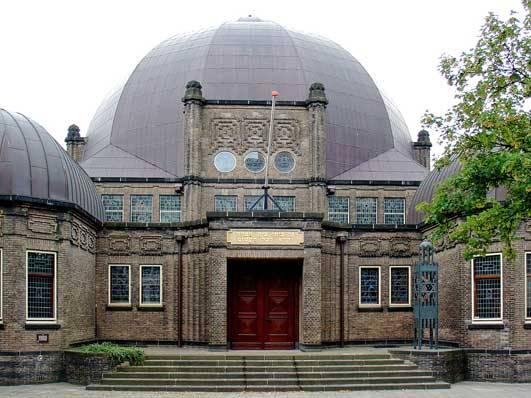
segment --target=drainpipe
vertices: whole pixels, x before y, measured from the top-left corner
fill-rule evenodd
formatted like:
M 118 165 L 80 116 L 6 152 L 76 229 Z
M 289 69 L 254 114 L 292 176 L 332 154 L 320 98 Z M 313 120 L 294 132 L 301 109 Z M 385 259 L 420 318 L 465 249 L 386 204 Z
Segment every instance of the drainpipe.
M 182 290 L 183 268 L 183 251 L 184 235 L 176 235 L 175 238 L 177 243 L 178 255 L 178 261 L 176 273 L 177 273 L 177 293 L 176 298 L 177 320 L 177 346 L 181 348 L 183 344 L 182 339 L 182 329 L 183 307 L 183 294 Z
M 337 239 L 339 245 L 340 255 L 340 283 L 339 306 L 340 310 L 339 319 L 339 332 L 340 347 L 343 348 L 345 344 L 344 331 L 344 323 L 345 325 L 344 312 L 345 303 L 344 294 L 345 287 L 344 276 L 345 263 L 344 259 L 345 253 L 345 244 L 348 238 L 344 235 L 339 235 Z

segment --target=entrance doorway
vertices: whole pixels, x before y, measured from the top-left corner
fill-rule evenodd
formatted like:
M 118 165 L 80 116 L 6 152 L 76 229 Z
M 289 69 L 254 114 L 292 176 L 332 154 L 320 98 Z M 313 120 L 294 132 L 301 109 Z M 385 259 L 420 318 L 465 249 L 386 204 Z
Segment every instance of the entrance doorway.
M 299 284 L 302 267 L 301 262 L 290 260 L 230 260 L 228 264 L 229 322 L 229 332 L 231 349 L 294 349 L 298 340 L 299 292 Z

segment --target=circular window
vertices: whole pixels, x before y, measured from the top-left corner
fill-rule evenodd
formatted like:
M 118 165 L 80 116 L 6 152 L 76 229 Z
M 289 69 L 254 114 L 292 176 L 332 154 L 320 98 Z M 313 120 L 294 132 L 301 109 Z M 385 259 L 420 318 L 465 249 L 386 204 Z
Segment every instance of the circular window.
M 232 152 L 224 151 L 217 154 L 214 159 L 214 165 L 218 171 L 223 172 L 229 172 L 235 169 L 236 163 L 236 159 Z
M 295 160 L 293 156 L 290 152 L 285 151 L 277 154 L 275 158 L 275 166 L 277 170 L 283 173 L 287 173 L 293 170 L 295 165 Z
M 263 170 L 265 166 L 265 159 L 262 153 L 255 151 L 248 153 L 244 160 L 245 166 L 248 170 L 254 173 L 257 173 Z

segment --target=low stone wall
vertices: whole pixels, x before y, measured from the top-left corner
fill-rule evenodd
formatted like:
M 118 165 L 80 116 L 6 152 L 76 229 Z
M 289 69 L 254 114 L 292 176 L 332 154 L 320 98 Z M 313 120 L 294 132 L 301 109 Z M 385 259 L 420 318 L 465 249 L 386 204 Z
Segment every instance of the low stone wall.
M 102 353 L 86 353 L 73 350 L 69 350 L 64 352 L 64 381 L 75 384 L 87 385 L 101 380 L 103 373 L 111 371 L 114 367 L 109 355 Z
M 433 372 L 433 376 L 439 380 L 454 383 L 465 380 L 466 358 L 466 353 L 461 349 L 416 350 L 409 348 L 398 348 L 389 350 L 390 354 L 398 358 L 410 361 L 418 365 L 422 370 L 429 370 Z
M 0 352 L 0 385 L 36 384 L 57 382 L 62 380 L 63 376 L 63 352 L 44 352 Z
M 514 351 L 504 350 L 500 351 L 490 350 L 467 350 L 467 354 L 466 379 L 476 381 L 503 382 L 531 382 L 531 350 Z

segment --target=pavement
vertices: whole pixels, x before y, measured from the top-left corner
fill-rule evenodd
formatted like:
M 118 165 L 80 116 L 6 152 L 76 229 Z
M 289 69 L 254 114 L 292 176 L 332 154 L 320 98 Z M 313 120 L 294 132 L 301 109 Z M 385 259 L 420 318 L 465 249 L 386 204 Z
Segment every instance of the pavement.
M 426 398 L 492 398 L 496 397 L 511 398 L 531 398 L 531 384 L 482 383 L 478 382 L 462 382 L 453 385 L 449 390 L 431 390 L 369 391 L 339 392 L 308 392 L 248 393 L 244 392 L 234 393 L 213 393 L 137 392 L 110 392 L 88 391 L 83 387 L 66 383 L 56 383 L 37 385 L 6 386 L 0 388 L 0 398 L 7 398 L 120 398 L 168 398 L 172 397 L 193 398 L 299 398 Z

